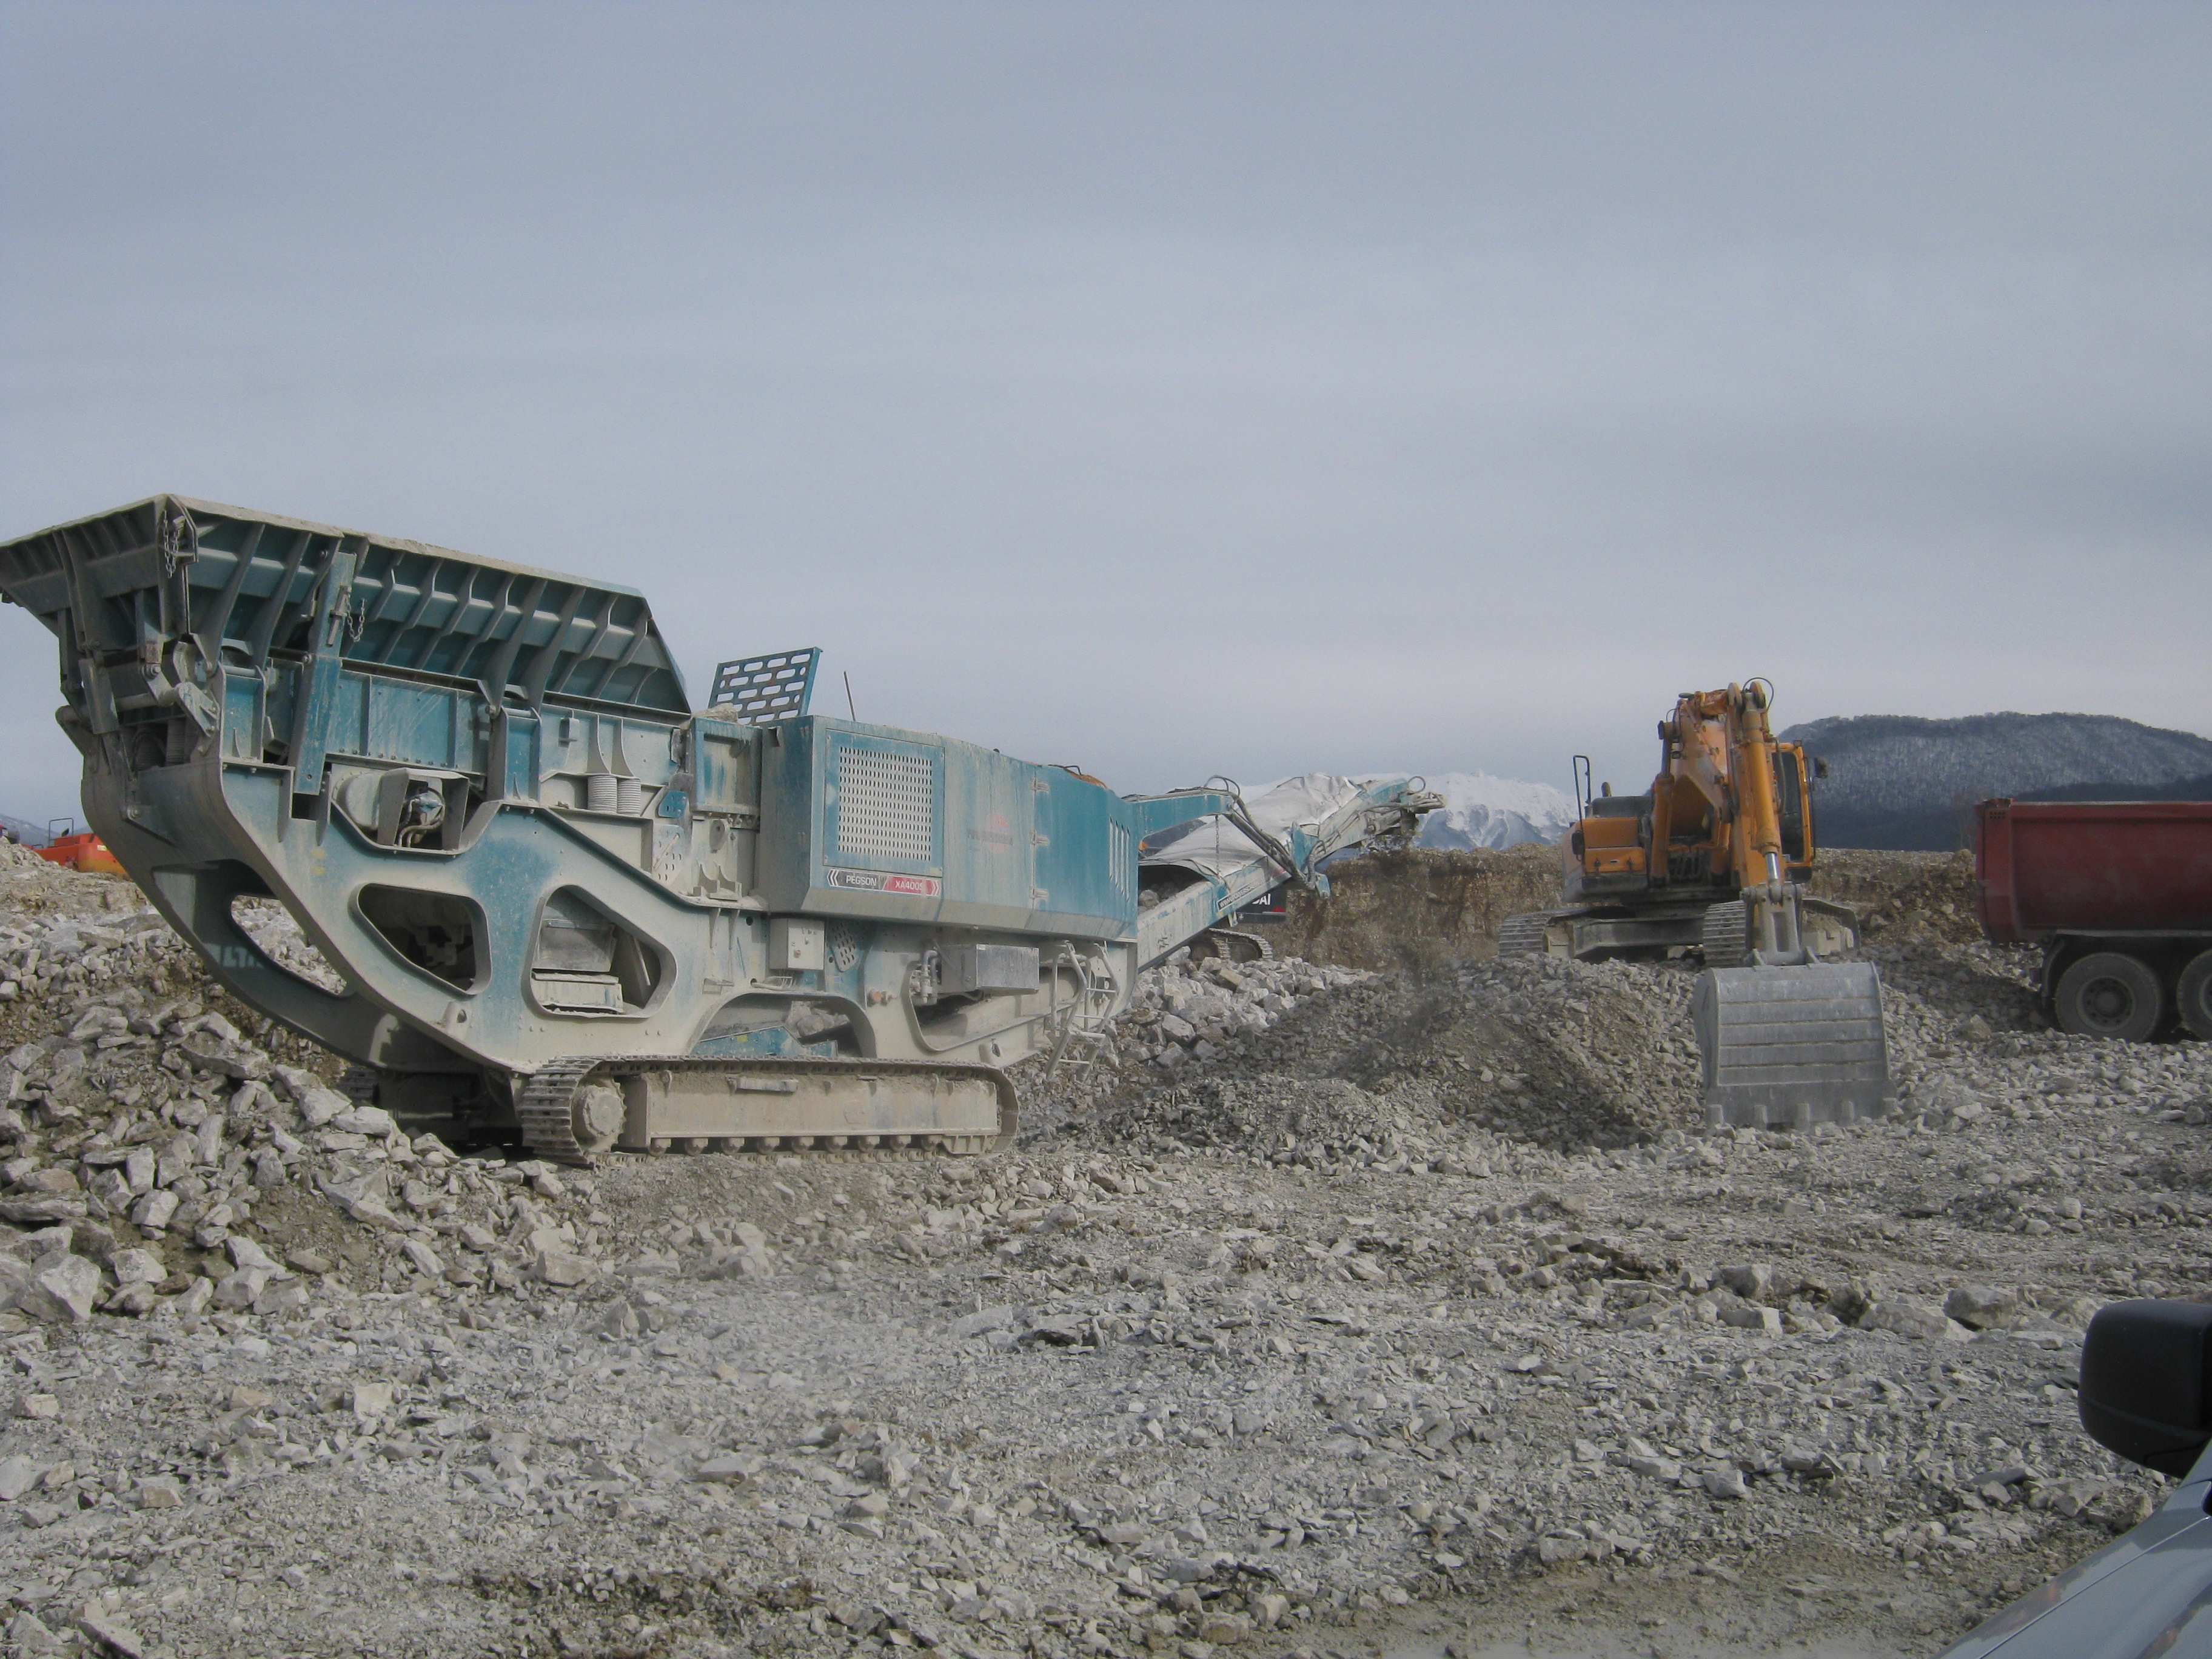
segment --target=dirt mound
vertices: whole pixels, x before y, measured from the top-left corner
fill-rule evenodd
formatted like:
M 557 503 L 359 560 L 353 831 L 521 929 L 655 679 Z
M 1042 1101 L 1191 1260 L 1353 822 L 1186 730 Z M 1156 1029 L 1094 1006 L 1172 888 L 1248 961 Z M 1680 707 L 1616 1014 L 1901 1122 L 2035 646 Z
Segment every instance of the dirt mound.
M 1372 1088 L 1398 1079 L 1418 1079 L 1448 1117 L 1545 1146 L 1617 1146 L 1646 1142 L 1668 1128 L 1692 1128 L 1703 1120 L 1697 1102 L 1698 1068 L 1686 1013 L 1692 975 L 1674 969 L 1495 958 L 1469 964 L 1415 988 L 1403 1014 L 1345 1056 L 1342 1073 Z
M 1185 1146 L 1272 1152 L 1317 1139 L 1333 1147 L 1395 1146 L 1408 1139 L 1486 1129 L 1511 1140 L 1547 1148 L 1630 1146 L 1701 1122 L 1686 1004 L 1692 975 L 1681 969 L 1493 958 L 1423 975 L 1393 974 L 1310 994 L 1272 1024 L 1202 1055 L 1177 1055 L 1171 1069 L 1153 1062 L 1127 1069 L 1090 1122 L 1105 1138 L 1171 1139 Z
M 1809 888 L 1815 896 L 1850 906 L 1859 913 L 1863 938 L 1870 944 L 1893 944 L 1907 940 L 1961 944 L 1981 939 L 1972 854 L 1822 849 Z
M 1978 941 L 1967 944 L 1917 943 L 1870 945 L 1863 954 L 1879 966 L 1886 989 L 1893 996 L 1911 997 L 1942 1019 L 1959 1024 L 1978 1018 L 1993 1031 L 2048 1030 L 2051 1024 L 2041 1012 L 2035 985 L 2040 965 L 2039 953 L 2032 947 L 1994 946 Z
M 1325 897 L 1299 888 L 1291 892 L 1288 918 L 1271 933 L 1278 954 L 1297 956 L 1311 962 L 1370 969 L 1432 968 L 1449 962 L 1491 954 L 1498 925 L 1507 917 L 1560 902 L 1559 851 L 1549 844 L 1529 844 L 1503 850 L 1443 851 L 1418 848 L 1340 860 L 1328 867 L 1331 892 Z
M 1561 904 L 1559 849 L 1548 844 L 1529 844 L 1503 850 L 1443 851 L 1418 848 L 1341 860 L 1331 866 L 1329 896 L 1293 890 L 1286 919 L 1268 932 L 1279 954 L 1362 969 L 1425 969 L 1492 954 L 1498 924 L 1510 916 Z M 1810 884 L 1814 895 L 1857 909 L 1869 942 L 1891 944 L 1909 940 L 1964 944 L 1980 939 L 1972 854 L 1823 849 Z

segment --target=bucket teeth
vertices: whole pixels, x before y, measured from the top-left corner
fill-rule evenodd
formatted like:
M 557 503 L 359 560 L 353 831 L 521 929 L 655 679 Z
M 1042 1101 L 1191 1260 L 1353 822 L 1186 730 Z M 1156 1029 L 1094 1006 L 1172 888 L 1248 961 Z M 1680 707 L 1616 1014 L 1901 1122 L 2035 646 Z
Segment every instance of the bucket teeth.
M 1692 993 L 1692 1014 L 1701 1054 L 1706 1127 L 1802 1127 L 1884 1115 L 1893 1105 L 1882 1020 L 1879 975 L 1870 963 L 1711 969 L 1700 975 Z

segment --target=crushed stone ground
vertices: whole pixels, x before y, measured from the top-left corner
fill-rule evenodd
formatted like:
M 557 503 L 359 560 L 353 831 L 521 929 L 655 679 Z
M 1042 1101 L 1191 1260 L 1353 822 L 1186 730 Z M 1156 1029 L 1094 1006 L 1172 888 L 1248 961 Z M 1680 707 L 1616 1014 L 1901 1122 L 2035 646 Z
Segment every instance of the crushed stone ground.
M 337 1064 L 230 1004 L 126 884 L 22 864 L 0 867 L 0 1073 L 5 1079 L 0 1481 L 0 1577 L 18 1650 L 209 1655 L 1124 1654 L 1441 1652 L 1443 1644 L 1686 1655 L 1790 1643 L 1923 1654 L 2133 1522 L 2161 1488 L 2081 1435 L 2071 1396 L 2081 1325 L 2100 1302 L 2203 1282 L 2212 1057 L 2203 1043 L 2104 1046 L 2042 1028 L 2021 957 L 1896 918 L 1875 937 L 1903 1108 L 1894 1119 L 1819 1134 L 1700 1133 L 1680 969 L 1484 961 L 1376 976 L 1292 963 L 1158 974 L 1092 1073 L 1023 1079 L 1029 1127 L 1015 1151 L 984 1160 L 619 1156 L 587 1175 L 413 1140 L 331 1092 Z M 279 912 L 255 919 L 262 938 L 313 966 Z

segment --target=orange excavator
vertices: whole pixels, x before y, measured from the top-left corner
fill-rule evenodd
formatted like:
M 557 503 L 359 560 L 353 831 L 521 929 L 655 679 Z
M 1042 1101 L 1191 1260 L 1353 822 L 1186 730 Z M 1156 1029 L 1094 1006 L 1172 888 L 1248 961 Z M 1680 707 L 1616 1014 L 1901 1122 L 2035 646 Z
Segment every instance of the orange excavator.
M 1797 745 L 1776 740 L 1768 718 L 1771 685 L 1758 678 L 1720 691 L 1684 693 L 1659 727 L 1663 763 L 1648 793 L 1632 797 L 1591 790 L 1588 757 L 1576 757 L 1577 820 L 1562 840 L 1565 906 L 1508 919 L 1498 933 L 1500 956 L 1550 956 L 1589 961 L 1700 957 L 1705 969 L 1693 994 L 1692 1013 L 1704 1053 L 1709 1122 L 1760 1126 L 1844 1120 L 1886 1111 L 1889 1096 L 1877 974 L 1871 964 L 1832 960 L 1857 945 L 1856 915 L 1805 891 L 1815 854 L 1813 782 L 1820 773 Z

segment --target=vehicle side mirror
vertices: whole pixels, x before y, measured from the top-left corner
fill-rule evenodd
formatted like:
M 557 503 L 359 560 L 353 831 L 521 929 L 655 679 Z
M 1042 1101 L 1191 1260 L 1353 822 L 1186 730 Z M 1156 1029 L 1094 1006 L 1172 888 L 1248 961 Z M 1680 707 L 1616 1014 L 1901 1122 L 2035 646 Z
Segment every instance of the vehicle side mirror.
M 2106 1305 L 2093 1317 L 2083 1344 L 2078 1401 L 2082 1425 L 2095 1440 L 2123 1457 L 2178 1479 L 2189 1474 L 2212 1433 L 2212 1304 L 2156 1300 L 2131 1300 Z
M 1830 775 L 1829 763 L 1823 758 L 1816 757 L 1814 762 L 1814 773 L 1816 779 L 1827 779 Z

